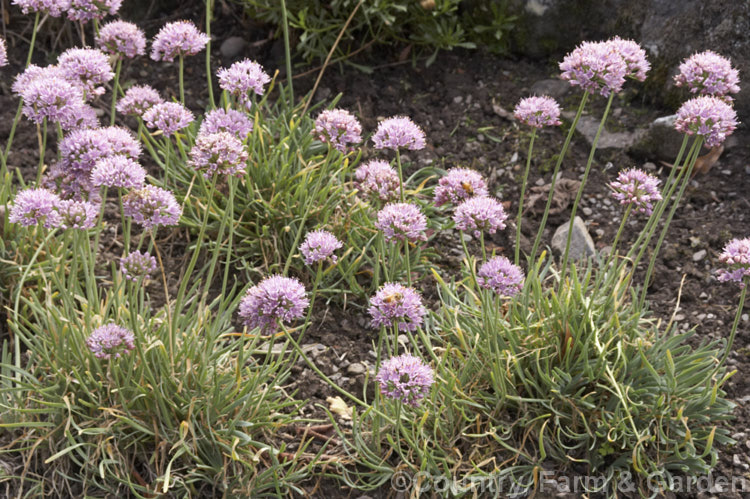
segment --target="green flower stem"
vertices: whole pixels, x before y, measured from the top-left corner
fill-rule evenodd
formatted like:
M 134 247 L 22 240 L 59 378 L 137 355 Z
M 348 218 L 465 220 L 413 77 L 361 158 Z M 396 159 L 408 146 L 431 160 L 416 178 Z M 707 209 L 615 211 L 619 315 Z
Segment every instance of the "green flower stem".
M 162 276 L 162 280 L 165 296 L 165 305 L 167 316 L 167 321 L 169 325 L 169 353 L 170 365 L 173 371 L 175 366 L 174 346 L 175 348 L 176 338 L 175 322 L 172 318 L 171 306 L 165 268 L 164 267 L 162 258 L 155 239 L 155 230 L 150 228 L 149 233 L 152 245 L 156 254 L 159 266 Z M 174 310 L 178 315 L 181 311 L 179 301 Z M 185 278 L 182 280 L 183 284 L 189 279 Z M 191 275 L 192 269 L 186 275 Z
M 656 245 L 651 256 L 641 292 L 641 296 L 639 302 L 641 307 L 643 306 L 656 260 L 674 215 L 687 187 L 691 180 L 692 171 L 700 151 L 703 141 L 700 137 L 694 141 L 692 157 L 689 153 L 687 167 L 681 170 L 679 175 L 684 175 L 681 183 L 679 192 L 673 202 L 668 214 Z M 679 182 L 679 176 L 675 182 Z
M 405 254 L 405 262 L 407 278 L 407 283 L 410 288 L 412 285 L 411 266 L 410 257 L 409 240 L 405 238 L 404 242 Z
M 602 268 L 599 271 L 593 289 L 598 290 L 601 283 L 601 279 L 608 273 L 610 265 L 616 256 L 616 249 L 625 227 L 627 221 L 632 210 L 632 204 L 628 204 L 625 211 L 609 253 Z M 618 268 L 617 264 L 614 268 Z
M 206 68 L 207 84 L 210 108 L 215 109 L 216 108 L 213 91 L 211 61 L 211 23 L 214 4 L 214 0 L 206 0 L 206 18 L 205 22 L 206 28 L 206 34 L 208 37 L 208 42 L 206 48 Z
M 124 254 L 128 254 L 130 246 L 131 226 L 131 221 L 130 217 L 126 217 L 124 213 L 124 207 L 122 199 L 122 188 L 118 188 L 118 202 L 123 230 Z
M 184 57 L 181 53 L 179 56 L 179 86 L 180 100 L 181 104 L 185 105 L 184 88 Z
M 520 249 L 521 227 L 522 215 L 525 192 L 529 174 L 534 141 L 536 136 L 537 128 L 533 126 L 532 130 L 527 157 L 525 168 L 522 180 L 516 224 L 515 257 L 514 263 L 518 266 L 520 257 Z
M 36 186 L 39 187 L 41 183 L 42 174 L 43 170 L 45 155 L 47 143 L 47 120 L 46 116 L 43 120 L 41 128 L 38 125 L 37 127 L 39 146 L 39 161 L 36 180 Z
M 550 190 L 540 226 L 537 233 L 532 250 L 530 258 L 531 263 L 535 259 L 542 235 L 545 229 L 554 193 L 555 186 L 562 162 L 567 152 L 571 140 L 583 111 L 584 107 L 589 95 L 587 90 L 583 95 L 570 129 L 566 138 L 552 174 Z
M 399 149 L 396 149 L 396 154 L 398 170 L 399 180 L 399 184 L 400 200 L 402 203 L 405 202 L 404 188 L 404 184 L 401 158 Z
M 732 348 L 735 336 L 741 317 L 746 297 L 747 289 L 749 283 L 747 278 L 743 277 L 743 285 L 738 306 L 733 323 L 733 325 L 723 354 L 716 368 L 717 371 L 726 361 Z
M 574 202 L 572 208 L 566 242 L 561 271 L 560 284 L 562 286 L 565 280 L 569 257 L 569 253 L 573 230 L 575 216 L 579 204 L 592 166 L 597 146 L 601 133 L 604 129 L 605 125 L 615 93 L 611 93 L 608 99 L 605 110 L 602 117 L 594 139 L 591 148 L 585 169 L 583 177 Z
M 478 285 L 475 269 L 472 261 L 473 259 L 471 255 L 468 250 L 464 237 L 464 232 L 460 229 L 459 233 L 462 245 L 467 262 L 473 281 L 473 285 L 475 288 L 479 286 Z
M 20 99 L 14 119 L 12 123 L 8 139 L 5 148 L 4 153 L 0 152 L 0 161 L 2 162 L 0 166 L 0 178 L 4 178 L 7 171 L 7 161 L 18 123 L 22 113 L 23 99 Z M 40 12 L 36 12 L 35 18 L 29 50 L 27 56 L 25 68 L 26 68 L 30 65 L 34 49 L 37 32 L 40 22 Z
M 282 12 L 282 26 L 284 42 L 284 48 L 288 87 L 289 87 L 290 102 L 292 106 L 294 103 L 293 76 L 291 60 L 291 55 L 289 31 L 286 0 L 281 0 Z
M 116 112 L 116 105 L 119 87 L 119 80 L 121 72 L 122 62 L 122 58 L 118 56 L 115 69 L 115 75 L 112 92 L 111 111 L 110 122 L 110 126 L 114 126 L 115 122 Z
M 99 213 L 98 218 L 96 225 L 97 229 L 95 232 L 94 244 L 91 250 L 91 261 L 95 263 L 98 252 L 99 247 L 99 243 L 106 202 L 108 189 L 107 186 L 101 186 L 101 200 Z

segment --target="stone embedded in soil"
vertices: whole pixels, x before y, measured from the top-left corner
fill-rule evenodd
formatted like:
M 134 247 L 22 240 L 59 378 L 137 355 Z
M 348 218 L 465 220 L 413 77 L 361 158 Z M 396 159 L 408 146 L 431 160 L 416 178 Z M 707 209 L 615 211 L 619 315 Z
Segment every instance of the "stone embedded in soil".
M 702 260 L 706 257 L 707 251 L 703 249 L 696 252 L 692 255 L 692 258 L 694 262 L 698 262 Z
M 223 57 L 227 59 L 232 59 L 241 55 L 243 51 L 247 45 L 247 43 L 242 37 L 236 36 L 231 36 L 223 41 L 220 47 L 220 52 Z
M 685 135 L 675 130 L 674 125 L 676 119 L 676 115 L 670 115 L 655 119 L 637 142 L 632 145 L 628 152 L 637 157 L 654 160 L 660 160 L 670 162 L 675 160 L 680 149 Z
M 347 368 L 347 373 L 355 375 L 364 374 L 367 370 L 367 366 L 361 363 L 351 363 Z
M 601 132 L 597 146 L 598 149 L 617 149 L 624 150 L 629 148 L 641 140 L 645 134 L 645 130 L 639 129 L 631 131 L 610 132 L 606 128 Z M 591 146 L 595 138 L 600 124 L 600 119 L 592 116 L 582 116 L 579 120 L 576 129 L 582 135 Z M 573 119 L 574 115 L 570 113 L 562 113 L 568 119 Z
M 579 260 L 585 257 L 593 257 L 596 253 L 594 242 L 589 233 L 584 222 L 580 217 L 576 216 L 573 223 L 573 231 L 570 244 L 569 255 L 572 260 Z M 570 221 L 568 221 L 557 228 L 551 240 L 551 247 L 558 255 L 563 255 L 565 251 L 565 247 L 567 243 L 568 230 L 570 225 Z
M 570 89 L 570 84 L 566 81 L 559 79 L 546 79 L 535 82 L 531 87 L 529 93 L 532 95 L 546 95 L 558 100 L 567 94 Z

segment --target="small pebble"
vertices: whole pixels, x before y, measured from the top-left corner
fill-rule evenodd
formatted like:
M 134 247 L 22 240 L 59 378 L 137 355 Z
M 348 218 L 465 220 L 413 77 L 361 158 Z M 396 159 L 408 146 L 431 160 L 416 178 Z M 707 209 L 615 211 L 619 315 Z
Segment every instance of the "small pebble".
M 708 252 L 704 249 L 703 249 L 696 252 L 692 255 L 692 258 L 694 262 L 698 262 L 704 259 L 707 253 Z
M 588 217 L 592 215 L 593 214 L 593 210 L 591 208 L 587 207 L 583 207 L 582 210 L 583 214 Z

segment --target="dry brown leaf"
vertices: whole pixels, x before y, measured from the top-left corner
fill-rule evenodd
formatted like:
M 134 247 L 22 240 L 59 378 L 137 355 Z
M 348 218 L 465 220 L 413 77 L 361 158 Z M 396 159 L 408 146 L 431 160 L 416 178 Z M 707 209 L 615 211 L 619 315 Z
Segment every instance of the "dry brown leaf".
M 577 180 L 562 178 L 556 182 L 550 210 L 550 214 L 558 214 L 565 210 L 568 206 L 574 200 L 581 183 Z M 543 213 L 545 208 L 548 197 L 551 184 L 531 187 L 527 202 L 524 208 L 525 213 L 530 211 L 535 214 Z

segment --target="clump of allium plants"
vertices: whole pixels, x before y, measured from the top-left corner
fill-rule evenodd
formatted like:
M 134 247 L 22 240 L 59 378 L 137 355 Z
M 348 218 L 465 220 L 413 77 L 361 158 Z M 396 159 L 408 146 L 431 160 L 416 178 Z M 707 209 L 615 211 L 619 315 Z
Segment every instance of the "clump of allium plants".
M 626 165 L 608 186 L 623 215 L 608 255 L 577 262 L 570 257 L 570 235 L 558 260 L 541 246 L 556 183 L 577 123 L 590 99 L 607 99 L 599 129 L 604 128 L 613 100 L 630 81 L 643 82 L 650 66 L 638 43 L 618 38 L 581 44 L 560 62 L 561 77 L 583 93 L 554 167 L 549 197 L 529 253 L 519 246 L 524 203 L 537 133 L 561 124 L 561 105 L 546 95 L 520 100 L 513 114 L 529 140 L 519 199 L 497 199 L 482 173 L 466 167 L 418 169 L 403 156 L 430 146 L 430 135 L 408 116 L 389 117 L 367 131 L 353 111 L 294 97 L 291 70 L 286 81 L 249 58 L 215 69 L 210 58 L 211 1 L 207 3 L 205 31 L 186 19 L 167 23 L 150 42 L 138 26 L 120 20 L 98 23 L 117 13 L 122 1 L 13 1 L 35 20 L 26 66 L 10 83 L 19 107 L 1 156 L 0 301 L 8 327 L 0 360 L 0 426 L 5 428 L 4 455 L 24 463 L 4 478 L 18 497 L 85 495 L 232 497 L 305 494 L 301 483 L 326 476 L 365 492 L 408 476 L 414 493 L 428 492 L 432 479 L 450 473 L 470 488 L 449 493 L 480 493 L 470 484 L 503 479 L 520 495 L 538 491 L 540 471 L 604 476 L 587 492 L 615 495 L 620 479 L 633 476 L 638 492 L 668 491 L 673 476 L 707 473 L 716 461 L 718 444 L 732 443 L 724 426 L 733 409 L 721 387 L 731 375 L 724 365 L 736 335 L 750 277 L 750 242 L 739 234 L 722 251 L 716 279 L 739 290 L 739 309 L 726 341 L 687 343 L 696 332 L 663 325 L 648 310 L 645 297 L 656 259 L 688 184 L 702 146 L 719 147 L 738 125 L 730 96 L 739 90 L 739 77 L 727 59 L 708 50 L 685 60 L 674 82 L 696 94 L 678 109 L 675 127 L 685 137 L 667 180 Z M 321 370 L 303 340 L 330 307 L 344 307 L 365 318 L 376 360 L 360 394 L 346 391 Z M 301 363 L 343 400 L 351 422 L 330 411 L 326 422 L 336 435 L 322 440 L 304 412 L 293 368 Z M 84 41 L 90 31 L 97 48 L 70 47 L 45 68 L 30 64 L 40 19 L 67 14 Z M 148 55 L 157 63 L 178 61 L 177 87 L 160 93 L 142 82 L 120 84 L 123 62 Z M 35 178 L 26 182 L 8 158 L 20 119 L 38 128 L 40 160 Z M 207 105 L 200 111 L 184 92 L 184 65 L 206 50 Z M 432 238 L 443 232 L 464 250 L 460 267 L 450 274 L 437 266 Z M 570 213 L 571 227 L 594 161 L 597 133 Z M 486 245 L 487 236 L 515 228 L 514 249 Z M 622 248 L 623 227 L 634 221 L 642 227 L 635 241 Z M 643 284 L 633 277 L 640 263 L 647 269 Z M 7 64 L 6 44 L 0 39 L 0 66 Z M 56 151 L 47 151 L 47 136 L 57 134 Z M 518 203 L 515 223 L 505 210 Z

